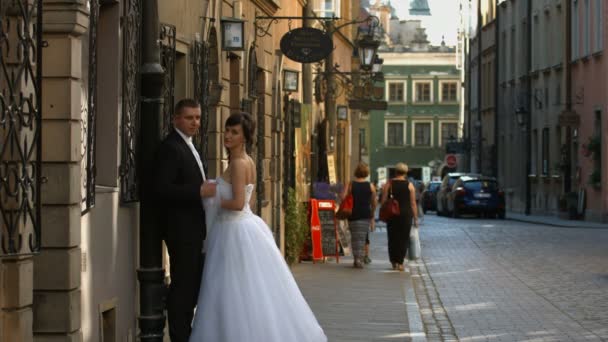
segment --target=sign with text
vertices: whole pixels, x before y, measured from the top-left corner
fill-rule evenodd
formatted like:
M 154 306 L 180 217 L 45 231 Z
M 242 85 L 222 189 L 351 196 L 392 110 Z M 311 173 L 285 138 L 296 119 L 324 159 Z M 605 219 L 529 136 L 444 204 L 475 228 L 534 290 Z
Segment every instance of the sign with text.
M 354 109 L 366 111 L 371 110 L 385 110 L 389 107 L 386 101 L 364 100 L 349 100 L 348 105 L 349 109 Z
M 336 262 L 339 262 L 339 256 L 337 222 L 335 216 L 336 207 L 334 200 L 326 200 L 310 199 L 311 221 L 310 220 L 311 229 L 312 251 L 313 261 L 323 259 L 329 256 L 336 256 Z
M 293 29 L 282 36 L 280 43 L 280 49 L 285 56 L 294 61 L 301 63 L 311 63 L 318 62 L 326 58 L 333 50 L 333 42 L 329 35 L 323 31 L 318 29 L 307 27 Z
M 333 154 L 329 153 L 327 155 L 327 161 L 329 177 L 330 184 L 336 184 L 337 180 L 336 170 L 335 163 L 335 157 Z

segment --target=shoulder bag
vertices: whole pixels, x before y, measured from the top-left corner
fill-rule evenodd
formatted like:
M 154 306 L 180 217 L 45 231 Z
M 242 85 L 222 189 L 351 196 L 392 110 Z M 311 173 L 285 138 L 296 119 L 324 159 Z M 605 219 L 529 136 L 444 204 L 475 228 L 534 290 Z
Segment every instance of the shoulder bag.
M 337 219 L 343 219 L 341 220 L 347 219 L 352 215 L 353 203 L 352 188 L 352 184 L 351 186 L 351 190 L 349 194 L 343 199 L 336 214 Z
M 399 202 L 393 197 L 392 188 L 392 181 L 389 181 L 389 193 L 386 201 L 382 205 L 380 209 L 379 216 L 380 220 L 387 223 L 391 219 L 400 215 L 400 211 Z

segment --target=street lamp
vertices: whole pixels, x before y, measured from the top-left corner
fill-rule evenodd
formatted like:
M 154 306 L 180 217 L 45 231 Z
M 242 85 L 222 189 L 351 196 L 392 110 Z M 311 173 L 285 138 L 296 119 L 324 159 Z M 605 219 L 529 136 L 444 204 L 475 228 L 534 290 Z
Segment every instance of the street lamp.
M 376 54 L 381 41 L 374 39 L 373 33 L 366 35 L 362 38 L 357 41 L 358 57 L 359 55 L 361 69 L 368 71 L 372 69 L 375 63 L 377 55 Z M 373 32 L 373 29 L 370 30 Z
M 372 67 L 372 73 L 377 74 L 381 71 L 382 66 L 383 62 L 383 59 L 378 57 L 378 55 L 377 54 L 375 60 L 374 58 L 374 63 Z
M 515 109 L 516 119 L 518 124 L 522 127 L 524 127 L 525 123 L 525 114 L 527 113 L 526 109 L 522 107 L 519 107 Z

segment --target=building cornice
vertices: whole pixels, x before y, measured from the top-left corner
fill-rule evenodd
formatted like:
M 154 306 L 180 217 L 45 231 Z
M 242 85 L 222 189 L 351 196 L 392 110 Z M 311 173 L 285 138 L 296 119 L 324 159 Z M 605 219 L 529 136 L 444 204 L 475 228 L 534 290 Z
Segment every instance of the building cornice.
M 255 5 L 265 13 L 263 14 L 269 15 L 267 16 L 272 16 L 277 12 L 280 7 L 280 0 L 252 0 L 252 3 Z

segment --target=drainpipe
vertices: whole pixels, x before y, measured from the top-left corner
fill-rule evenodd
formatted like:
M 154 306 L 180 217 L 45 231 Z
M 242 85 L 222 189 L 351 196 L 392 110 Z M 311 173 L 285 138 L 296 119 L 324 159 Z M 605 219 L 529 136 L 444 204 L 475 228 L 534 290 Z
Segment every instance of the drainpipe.
M 482 104 L 482 93 L 483 95 L 482 86 L 482 27 L 481 0 L 478 0 L 477 11 L 478 16 L 477 31 L 478 54 L 477 56 L 478 64 L 477 62 L 478 76 L 478 89 L 477 120 L 475 125 L 478 129 L 477 134 L 477 142 L 478 140 L 477 149 L 477 172 L 482 174 L 482 126 L 481 122 Z
M 472 40 L 469 33 L 467 40 L 467 71 L 468 75 L 467 90 L 467 104 L 466 137 L 467 165 L 467 171 L 471 171 L 472 166 L 471 141 L 472 140 L 471 127 L 472 112 L 471 108 L 472 92 L 472 54 L 470 49 Z
M 566 79 L 565 81 L 566 85 L 565 103 L 566 104 L 565 113 L 570 114 L 572 113 L 572 103 L 571 99 L 572 93 L 572 85 L 571 66 L 570 62 L 572 57 L 571 54 L 572 41 L 571 32 L 571 25 L 572 15 L 571 0 L 566 0 L 566 10 L 565 41 L 565 53 L 564 70 Z M 568 125 L 565 132 L 566 138 L 565 144 L 566 148 L 565 155 L 567 163 L 564 169 L 564 194 L 572 191 L 572 166 L 571 145 L 572 129 L 570 125 Z
M 531 172 L 531 131 L 532 119 L 531 106 L 533 99 L 532 100 L 531 81 L 532 55 L 532 0 L 527 0 L 527 23 L 528 21 L 527 30 L 528 30 L 527 35 L 528 40 L 527 49 L 527 64 L 526 75 L 526 90 L 530 97 L 528 103 L 527 118 L 525 128 L 526 149 L 525 154 L 526 161 L 525 168 L 525 181 L 526 185 L 525 198 L 525 215 L 530 215 L 531 209 L 531 183 L 529 175 Z
M 499 57 L 500 56 L 499 49 L 499 42 L 500 32 L 499 27 L 500 22 L 499 19 L 498 0 L 496 0 L 494 5 L 495 21 L 494 26 L 495 30 L 494 69 L 494 104 L 493 102 L 494 110 L 494 134 L 493 132 L 494 140 L 494 146 L 492 168 L 492 172 L 494 177 L 498 178 L 498 149 L 499 145 L 498 132 L 499 130 L 498 115 L 499 83 L 499 66 L 500 62 Z
M 140 189 L 140 266 L 137 272 L 140 285 L 140 311 L 138 319 L 140 330 L 140 342 L 163 342 L 165 317 L 164 312 L 164 300 L 166 289 L 164 282 L 164 271 L 162 263 L 162 239 L 160 229 L 155 219 L 155 210 L 148 191 L 151 181 L 149 177 L 151 167 L 154 157 L 154 153 L 161 140 L 160 132 L 163 103 L 161 91 L 163 83 L 164 73 L 160 63 L 159 30 L 158 5 L 157 0 L 142 1 L 142 48 L 140 145 L 138 165 L 138 176 L 142 185 Z

